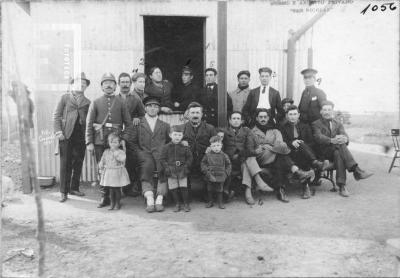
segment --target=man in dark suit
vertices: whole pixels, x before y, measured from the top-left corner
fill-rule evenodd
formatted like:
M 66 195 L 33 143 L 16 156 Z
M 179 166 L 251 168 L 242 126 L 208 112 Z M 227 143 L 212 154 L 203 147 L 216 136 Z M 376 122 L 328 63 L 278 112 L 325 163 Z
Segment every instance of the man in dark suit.
M 353 173 L 355 180 L 366 179 L 373 174 L 362 170 L 361 170 L 347 147 L 349 142 L 349 138 L 344 129 L 343 125 L 334 118 L 334 104 L 328 100 L 321 103 L 321 112 L 322 118 L 312 123 L 313 135 L 319 151 L 321 155 L 324 159 L 328 159 L 334 162 L 336 173 L 336 182 L 339 187 L 339 194 L 344 197 L 348 197 L 349 194 L 346 188 L 346 170 Z
M 197 85 L 193 84 L 193 77 L 194 79 L 193 71 L 190 67 L 186 66 L 182 70 L 182 77 L 181 75 L 182 84 L 178 85 L 172 94 L 172 101 L 174 105 L 174 110 L 183 112 L 186 111 L 187 107 L 189 103 L 194 101 L 199 102 L 200 100 L 200 89 Z
M 282 107 L 281 98 L 279 92 L 275 89 L 269 86 L 269 83 L 271 79 L 272 71 L 269 67 L 264 67 L 259 69 L 260 78 L 261 86 L 251 90 L 247 98 L 246 104 L 244 106 L 242 111 L 245 117 L 246 123 L 248 126 L 253 127 L 255 124 L 255 114 L 256 110 L 261 108 L 270 109 L 271 117 L 276 123 L 280 122 L 284 117 L 284 112 Z
M 207 68 L 205 71 L 205 75 L 206 85 L 203 90 L 200 96 L 200 103 L 203 107 L 204 111 L 203 119 L 209 124 L 213 125 L 214 127 L 218 126 L 218 84 L 216 83 L 217 75 L 217 70 L 213 68 Z M 232 111 L 232 101 L 229 95 L 227 95 L 227 114 L 230 114 Z
M 54 128 L 55 134 L 59 141 L 60 169 L 60 187 L 61 197 L 60 202 L 66 202 L 68 193 L 72 195 L 84 196 L 84 193 L 79 191 L 79 184 L 86 147 L 85 142 L 85 133 L 86 119 L 90 103 L 89 99 L 85 97 L 84 92 L 90 83 L 83 72 L 79 76 L 71 81 L 72 91 L 63 95 L 57 105 L 54 115 Z
M 163 146 L 170 141 L 169 133 L 170 129 L 170 125 L 158 119 L 158 114 L 160 110 L 160 100 L 155 97 L 146 97 L 144 100 L 146 114 L 141 119 L 139 125 L 128 128 L 123 138 L 128 142 L 127 147 L 133 152 L 137 154 L 139 170 L 139 175 L 142 186 L 142 191 L 146 200 L 146 211 L 150 213 L 155 211 L 160 212 L 164 210 L 163 203 L 163 199 L 167 192 L 167 179 L 161 171 L 160 159 Z M 158 183 L 155 187 L 153 183 L 153 177 L 156 172 L 158 179 Z M 156 193 L 156 198 L 154 198 L 154 190 Z
M 300 119 L 301 121 L 310 125 L 316 120 L 320 119 L 320 114 L 321 106 L 322 102 L 327 99 L 326 94 L 320 89 L 315 87 L 316 78 L 317 70 L 309 68 L 300 72 L 303 76 L 305 85 L 306 87 L 302 94 L 299 105 Z
M 303 170 L 309 170 L 313 167 L 315 170 L 324 171 L 328 167 L 329 161 L 322 162 L 318 160 L 313 150 L 314 140 L 312 134 L 311 127 L 307 124 L 300 122 L 299 119 L 300 115 L 297 106 L 292 105 L 287 108 L 287 120 L 285 124 L 281 125 L 280 131 L 281 131 L 283 139 L 291 150 L 289 155 L 295 163 L 297 165 Z M 307 199 L 311 197 L 310 189 L 308 183 L 303 183 L 303 198 Z
M 125 103 L 122 99 L 114 94 L 117 84 L 116 80 L 113 74 L 109 73 L 105 73 L 102 77 L 101 81 L 101 85 L 104 95 L 94 100 L 91 104 L 89 108 L 86 124 L 86 131 L 85 138 L 87 149 L 92 152 L 94 151 L 96 159 L 99 162 L 105 149 L 107 148 L 107 138 L 110 133 L 115 132 L 120 135 L 123 135 L 123 129 L 132 126 L 132 121 L 129 112 Z M 110 204 L 109 191 L 107 187 L 100 186 L 101 200 L 98 206 L 100 208 Z M 125 142 L 123 139 L 121 143 L 125 151 Z
M 126 104 L 127 108 L 132 120 L 133 125 L 138 125 L 141 117 L 145 115 L 144 107 L 142 102 L 139 96 L 134 92 L 130 92 L 131 90 L 132 81 L 130 75 L 124 72 L 119 75 L 118 80 L 118 84 L 120 88 L 120 92 L 117 96 Z M 136 163 L 134 154 L 127 149 L 126 166 L 129 176 L 131 184 L 126 186 L 122 190 L 125 196 L 130 196 L 135 197 L 139 195 L 137 183 L 135 168 Z

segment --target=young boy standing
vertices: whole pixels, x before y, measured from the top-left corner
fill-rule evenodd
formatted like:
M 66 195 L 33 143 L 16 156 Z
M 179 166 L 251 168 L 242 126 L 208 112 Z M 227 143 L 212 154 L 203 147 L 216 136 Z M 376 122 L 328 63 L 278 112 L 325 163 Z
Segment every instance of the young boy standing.
M 208 197 L 209 201 L 206 206 L 207 209 L 213 206 L 213 191 L 217 192 L 218 201 L 218 205 L 220 209 L 224 209 L 226 207 L 223 205 L 222 198 L 223 188 L 225 180 L 230 176 L 232 167 L 228 156 L 222 150 L 222 144 L 221 137 L 217 136 L 210 137 L 210 152 L 206 153 L 203 158 L 201 162 L 201 169 L 202 173 L 206 176 L 207 184 Z
M 189 213 L 190 209 L 188 198 L 187 177 L 193 159 L 192 154 L 188 146 L 184 146 L 181 142 L 183 137 L 183 126 L 173 126 L 170 130 L 171 141 L 163 147 L 160 159 L 161 164 L 168 179 L 168 187 L 172 195 L 176 205 L 174 211 L 175 212 L 180 212 L 181 206 L 179 196 L 179 190 L 181 194 L 184 204 L 184 211 Z

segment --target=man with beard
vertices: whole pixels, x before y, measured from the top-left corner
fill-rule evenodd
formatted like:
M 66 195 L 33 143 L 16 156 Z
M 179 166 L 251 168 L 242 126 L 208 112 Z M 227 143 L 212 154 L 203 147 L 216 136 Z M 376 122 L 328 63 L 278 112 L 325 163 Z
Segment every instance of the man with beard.
M 200 177 L 201 169 L 200 164 L 202 160 L 206 150 L 209 145 L 209 141 L 211 137 L 217 135 L 215 128 L 211 125 L 203 121 L 202 120 L 203 112 L 203 108 L 200 103 L 193 102 L 188 105 L 188 115 L 189 121 L 182 125 L 183 133 L 183 143 L 188 145 L 192 153 L 193 161 L 188 178 L 190 182 L 191 181 Z M 205 196 L 207 195 L 205 184 L 203 184 L 203 188 Z
M 251 191 L 253 177 L 259 189 L 263 191 L 273 191 L 273 189 L 266 184 L 262 179 L 260 175 L 262 170 L 258 164 L 255 157 L 256 155 L 254 149 L 254 139 L 250 129 L 242 126 L 242 114 L 238 111 L 234 111 L 229 118 L 229 128 L 220 130 L 224 133 L 223 140 L 224 152 L 228 155 L 232 165 L 233 171 L 238 172 L 240 171 L 242 175 L 242 183 L 245 187 L 245 198 L 247 203 L 251 205 L 255 204 Z M 223 192 L 229 195 L 230 187 L 229 189 L 230 180 L 228 180 Z
M 334 164 L 336 171 L 336 182 L 339 187 L 339 194 L 344 197 L 348 197 L 349 193 L 346 187 L 346 170 L 353 173 L 355 180 L 366 179 L 374 174 L 365 171 L 359 168 L 358 164 L 354 159 L 351 153 L 348 149 L 347 146 L 349 142 L 349 138 L 344 129 L 343 125 L 334 118 L 334 110 L 333 112 L 334 104 L 330 101 L 323 101 L 321 104 L 321 112 L 322 118 L 312 123 L 313 135 L 319 152 L 323 158 L 334 162 Z
M 59 141 L 60 169 L 60 187 L 61 197 L 60 202 L 66 202 L 68 194 L 82 196 L 85 194 L 79 191 L 80 178 L 86 149 L 85 140 L 85 133 L 86 119 L 90 103 L 89 99 L 85 97 L 84 92 L 90 83 L 83 72 L 79 76 L 71 81 L 72 91 L 63 95 L 57 105 L 54 115 L 54 128 L 55 134 Z
M 322 106 L 322 102 L 327 99 L 326 94 L 320 89 L 315 87 L 317 70 L 309 68 L 300 72 L 303 76 L 305 85 L 306 87 L 302 94 L 298 108 L 300 113 L 300 120 L 305 123 L 310 125 L 316 120 L 320 119 L 320 113 Z
M 257 156 L 257 161 L 261 168 L 267 168 L 273 171 L 272 179 L 269 183 L 277 192 L 277 198 L 283 202 L 289 202 L 286 193 L 286 186 L 287 180 L 286 176 L 291 173 L 303 183 L 310 179 L 312 181 L 315 177 L 314 173 L 312 170 L 305 172 L 295 165 L 288 155 L 290 150 L 284 141 L 279 130 L 275 128 L 275 124 L 270 115 L 270 110 L 263 108 L 256 110 L 256 124 L 252 131 L 255 138 L 255 152 Z
M 238 80 L 238 86 L 234 91 L 228 92 L 228 95 L 232 102 L 232 110 L 242 112 L 243 107 L 245 104 L 247 100 L 248 95 L 250 92 L 249 84 L 250 80 L 250 73 L 248 70 L 244 70 L 239 72 L 237 76 Z
M 120 93 L 117 95 L 126 105 L 132 120 L 134 126 L 138 125 L 142 116 L 144 116 L 144 108 L 141 99 L 135 94 L 130 92 L 132 83 L 131 79 L 129 74 L 124 72 L 119 75 L 118 80 L 118 84 L 120 88 Z M 131 184 L 122 188 L 123 193 L 127 196 L 135 197 L 139 195 L 137 188 L 137 183 L 136 179 L 137 175 L 135 169 L 136 162 L 134 153 L 133 153 L 128 150 L 126 160 L 126 166 L 129 176 Z M 136 184 L 136 186 L 133 185 Z
M 318 160 L 313 150 L 314 142 L 310 125 L 300 122 L 299 119 L 300 115 L 297 106 L 292 105 L 287 108 L 287 122 L 283 125 L 282 125 L 280 130 L 284 140 L 291 150 L 290 156 L 295 163 L 303 170 L 309 170 L 312 168 L 319 172 L 327 169 L 329 165 L 328 159 L 323 162 Z M 310 186 L 306 183 L 303 186 L 303 198 L 307 199 L 311 197 Z
M 122 99 L 114 94 L 117 85 L 114 75 L 110 73 L 105 73 L 101 79 L 101 85 L 104 95 L 94 100 L 91 104 L 89 108 L 86 125 L 86 137 L 85 135 L 87 149 L 92 152 L 94 151 L 96 159 L 99 162 L 105 149 L 107 146 L 107 138 L 110 133 L 114 132 L 121 136 L 123 133 L 123 128 L 129 128 L 133 124 L 129 112 L 125 103 Z M 97 206 L 100 208 L 104 207 L 110 204 L 109 192 L 108 188 L 100 186 L 101 198 L 100 204 Z M 125 151 L 125 142 L 123 139 L 121 143 Z
M 186 111 L 187 107 L 189 103 L 194 101 L 199 102 L 199 96 L 200 90 L 198 86 L 192 83 L 194 78 L 193 71 L 190 67 L 186 66 L 182 70 L 182 77 L 181 75 L 182 83 L 175 90 L 172 95 L 172 100 L 174 104 L 174 110 L 183 112 Z
M 163 146 L 169 142 L 170 138 L 169 136 L 170 126 L 166 123 L 157 118 L 160 110 L 160 99 L 156 97 L 146 97 L 144 100 L 146 114 L 141 119 L 139 125 L 127 129 L 127 130 L 123 138 L 128 142 L 127 146 L 130 151 L 136 153 L 137 155 L 139 167 L 139 176 L 142 186 L 142 191 L 146 201 L 146 211 L 150 213 L 155 211 L 160 212 L 164 210 L 163 203 L 163 199 L 167 192 L 167 180 L 164 174 L 161 170 L 162 169 L 160 161 Z M 155 186 L 153 179 L 155 173 L 158 178 L 158 182 Z M 154 193 L 156 193 L 156 198 L 154 198 Z

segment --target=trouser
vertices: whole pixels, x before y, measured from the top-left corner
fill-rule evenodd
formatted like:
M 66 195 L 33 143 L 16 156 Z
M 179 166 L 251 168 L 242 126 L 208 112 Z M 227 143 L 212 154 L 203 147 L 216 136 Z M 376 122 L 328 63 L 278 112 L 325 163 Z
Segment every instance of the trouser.
M 333 160 L 335 166 L 336 172 L 336 183 L 339 185 L 345 185 L 346 183 L 346 170 L 350 171 L 348 172 L 353 172 L 357 165 L 352 155 L 345 144 L 340 144 L 342 145 L 335 145 L 332 149 L 329 156 L 327 158 L 332 161 Z
M 82 140 L 82 137 L 78 138 L 80 136 L 74 132 L 69 139 L 66 139 L 59 142 L 60 168 L 60 192 L 65 194 L 71 191 L 79 191 L 80 178 L 82 170 L 82 167 L 85 155 L 86 146 L 84 140 Z
M 267 177 L 268 182 L 267 180 L 268 185 L 271 184 L 271 187 L 275 189 L 276 191 L 280 188 L 285 188 L 288 181 L 287 178 L 287 174 L 291 172 L 291 168 L 294 164 L 295 165 L 291 158 L 287 155 L 277 154 L 276 155 L 274 162 L 270 164 L 268 164 L 266 168 L 271 171 L 269 175 Z
M 94 145 L 95 156 L 96 158 L 97 163 L 99 163 L 101 159 L 103 153 L 106 148 L 106 147 L 105 143 L 104 145 Z M 100 191 L 102 198 L 103 198 L 108 201 L 109 201 L 109 187 L 103 186 L 100 185 L 99 191 Z
M 156 160 L 151 153 L 141 152 L 138 160 L 140 172 L 140 178 L 142 186 L 142 190 L 143 194 L 148 191 L 156 191 L 156 194 L 159 195 L 165 196 L 168 191 L 167 184 L 167 180 L 164 176 L 160 171 L 161 167 L 159 160 Z M 154 173 L 158 173 L 158 180 L 156 187 L 154 184 Z
M 256 159 L 256 157 L 248 157 L 245 162 L 243 162 L 241 166 L 242 170 L 242 184 L 247 185 L 245 186 L 251 187 L 252 183 L 252 179 L 254 176 L 262 171 L 262 169 L 260 168 Z
M 290 156 L 297 166 L 301 169 L 306 170 L 310 170 L 311 168 L 312 162 L 317 159 L 315 154 L 313 150 L 306 144 L 305 143 L 301 143 L 299 147 L 295 150 L 291 150 Z
M 126 161 L 126 167 L 131 183 L 128 185 L 123 187 L 122 190 L 124 193 L 132 191 L 133 189 L 137 190 L 140 188 L 134 188 L 134 184 L 137 184 L 138 180 L 138 174 L 136 170 L 137 164 L 137 160 L 134 154 L 131 150 L 127 149 L 126 156 L 127 154 Z

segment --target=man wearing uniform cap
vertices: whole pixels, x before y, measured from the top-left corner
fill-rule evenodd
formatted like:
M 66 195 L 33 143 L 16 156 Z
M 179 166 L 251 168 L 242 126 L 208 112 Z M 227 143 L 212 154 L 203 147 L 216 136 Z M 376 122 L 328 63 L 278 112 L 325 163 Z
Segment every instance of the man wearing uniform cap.
M 96 161 L 100 161 L 102 155 L 107 145 L 107 137 L 110 133 L 115 132 L 121 136 L 124 133 L 123 128 L 129 128 L 133 124 L 127 107 L 122 98 L 116 96 L 114 93 L 116 89 L 117 82 L 113 74 L 109 73 L 105 73 L 101 79 L 101 86 L 104 93 L 103 95 L 92 102 L 89 108 L 86 126 L 86 140 L 87 150 L 95 152 Z M 110 201 L 109 196 L 109 190 L 105 187 L 100 186 L 101 197 L 101 201 L 98 207 L 100 208 L 109 205 Z M 125 150 L 125 142 L 123 139 L 121 143 Z
M 251 127 L 255 126 L 255 114 L 256 110 L 262 108 L 266 109 L 270 109 L 271 117 L 277 124 L 284 117 L 284 113 L 281 102 L 281 98 L 279 93 L 275 88 L 270 87 L 269 83 L 271 79 L 272 74 L 272 70 L 268 67 L 264 67 L 259 69 L 259 75 L 261 86 L 251 90 L 249 94 L 246 102 L 243 108 L 243 112 L 247 125 Z
M 172 100 L 174 104 L 174 110 L 184 112 L 191 101 L 199 101 L 200 95 L 200 89 L 197 85 L 193 84 L 193 77 L 194 79 L 193 70 L 188 66 L 184 66 L 182 70 L 182 74 L 181 78 L 182 80 L 182 84 L 178 85 L 176 89 L 172 95 Z
M 149 96 L 144 99 L 145 112 L 145 116 L 140 119 L 139 125 L 135 126 L 130 126 L 126 131 L 123 137 L 127 143 L 127 147 L 131 152 L 136 153 L 139 169 L 139 177 L 141 182 L 143 194 L 146 200 L 146 211 L 150 213 L 155 211 L 160 212 L 164 210 L 163 203 L 163 199 L 167 192 L 167 183 L 165 175 L 161 170 L 160 158 L 163 146 L 168 143 L 170 139 L 169 135 L 170 125 L 158 119 L 158 114 L 160 110 L 160 99 L 158 98 Z M 154 175 L 157 175 L 158 179 L 157 185 L 154 185 Z
M 307 68 L 300 72 L 304 78 L 304 82 L 306 87 L 302 94 L 298 108 L 300 112 L 300 120 L 305 123 L 310 124 L 316 120 L 320 119 L 320 114 L 321 106 L 322 102 L 327 99 L 326 94 L 320 89 L 315 87 L 316 78 L 317 70 L 311 68 Z
M 228 95 L 231 100 L 232 104 L 232 111 L 237 111 L 242 112 L 242 110 L 247 100 L 247 98 L 250 92 L 249 84 L 250 80 L 250 72 L 247 70 L 241 70 L 237 75 L 238 83 L 238 87 L 234 90 L 230 92 L 228 92 Z
M 71 91 L 62 95 L 56 107 L 53 118 L 55 135 L 59 141 L 60 169 L 60 187 L 61 197 L 60 202 L 66 202 L 68 194 L 82 196 L 85 194 L 79 191 L 80 179 L 86 147 L 85 142 L 85 130 L 86 122 L 90 101 L 84 94 L 84 92 L 91 82 L 86 77 L 84 71 L 79 76 L 71 80 Z

